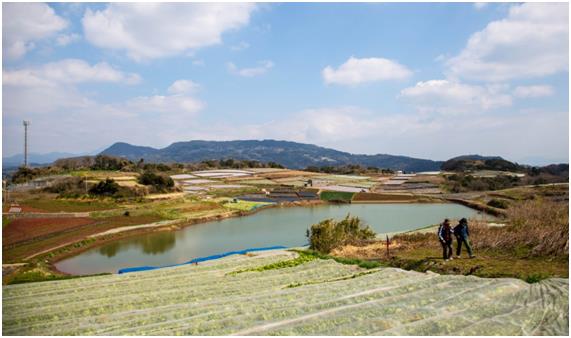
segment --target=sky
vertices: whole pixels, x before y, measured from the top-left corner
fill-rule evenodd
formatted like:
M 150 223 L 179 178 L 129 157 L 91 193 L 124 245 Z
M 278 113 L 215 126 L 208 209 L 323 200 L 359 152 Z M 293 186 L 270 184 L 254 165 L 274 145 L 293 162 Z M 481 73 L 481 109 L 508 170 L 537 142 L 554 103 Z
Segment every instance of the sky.
M 23 152 L 23 120 L 31 120 L 29 145 L 33 153 L 66 152 L 80 154 L 100 151 L 118 141 L 161 148 L 178 141 L 196 140 L 279 139 L 320 145 L 354 153 L 405 155 L 442 161 L 461 154 L 497 155 L 522 163 L 569 162 L 569 20 L 567 3 L 237 3 L 226 4 L 196 3 L 2 3 L 2 145 L 3 157 Z

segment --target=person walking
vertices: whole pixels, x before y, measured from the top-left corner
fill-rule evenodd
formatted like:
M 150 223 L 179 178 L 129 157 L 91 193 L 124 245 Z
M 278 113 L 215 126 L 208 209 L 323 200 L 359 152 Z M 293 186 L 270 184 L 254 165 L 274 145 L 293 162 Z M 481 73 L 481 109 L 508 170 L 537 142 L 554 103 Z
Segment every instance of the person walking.
M 438 237 L 443 249 L 443 259 L 446 261 L 453 259 L 452 256 L 452 231 L 449 220 L 445 219 L 443 223 L 440 226 L 438 230 Z
M 470 258 L 475 258 L 475 254 L 474 256 L 469 236 L 469 232 L 468 223 L 466 218 L 462 218 L 459 222 L 454 228 L 453 232 L 457 240 L 457 245 L 456 254 L 457 258 L 460 258 L 462 246 L 464 244 L 468 252 Z

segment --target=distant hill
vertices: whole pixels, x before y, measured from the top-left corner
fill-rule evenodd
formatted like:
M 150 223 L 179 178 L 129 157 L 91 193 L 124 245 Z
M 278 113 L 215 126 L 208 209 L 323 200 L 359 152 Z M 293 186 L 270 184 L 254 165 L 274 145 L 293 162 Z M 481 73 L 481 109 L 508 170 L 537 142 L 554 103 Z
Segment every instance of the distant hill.
M 38 165 L 43 164 L 47 164 L 51 163 L 60 158 L 70 157 L 78 155 L 75 154 L 59 152 L 53 152 L 51 153 L 42 154 L 32 153 L 28 154 L 28 162 L 33 163 Z M 23 165 L 24 159 L 24 154 L 17 154 L 12 156 L 2 158 L 3 167 L 15 167 Z
M 467 155 L 462 155 L 448 160 L 443 163 L 441 169 L 447 171 L 464 171 L 487 170 L 510 171 L 525 171 L 526 167 L 521 166 L 517 164 L 506 160 L 501 157 L 495 156 Z
M 268 162 L 272 161 L 293 169 L 301 169 L 310 166 L 336 166 L 352 164 L 417 172 L 439 170 L 442 162 L 416 158 L 383 154 L 370 155 L 360 154 L 353 154 L 319 146 L 288 141 L 268 140 L 211 141 L 197 141 L 177 142 L 162 149 L 132 145 L 122 142 L 116 143 L 104 150 L 101 154 L 124 157 L 134 161 L 144 158 L 145 162 L 197 162 L 205 160 L 222 159 L 256 160 L 262 162 Z
M 475 161 L 496 160 L 505 160 L 501 157 L 497 156 L 484 156 L 476 154 L 472 154 L 468 155 L 463 155 L 452 158 L 447 161 L 453 161 L 466 160 Z

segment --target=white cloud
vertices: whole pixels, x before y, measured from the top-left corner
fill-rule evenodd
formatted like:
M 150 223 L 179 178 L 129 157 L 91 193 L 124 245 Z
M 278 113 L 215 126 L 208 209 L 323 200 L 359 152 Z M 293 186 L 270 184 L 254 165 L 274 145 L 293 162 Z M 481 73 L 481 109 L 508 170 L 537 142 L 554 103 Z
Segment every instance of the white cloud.
M 200 86 L 191 80 L 187 80 L 181 79 L 182 80 L 177 80 L 168 88 L 168 92 L 172 94 L 186 94 L 195 92 Z
M 489 3 L 483 2 L 477 2 L 473 4 L 475 9 L 480 10 L 484 9 L 485 8 L 489 5 Z
M 129 56 L 136 60 L 143 60 L 185 54 L 192 50 L 221 43 L 223 33 L 227 31 L 237 29 L 248 24 L 255 5 L 248 3 L 233 3 L 229 4 L 215 3 L 112 3 L 102 10 L 87 10 L 82 20 L 86 38 L 89 42 L 98 47 L 126 51 Z
M 58 32 L 66 28 L 68 24 L 66 20 L 58 16 L 52 8 L 43 3 L 3 3 L 3 20 L 2 24 L 3 30 L 3 56 L 12 59 L 16 59 L 24 56 L 27 52 L 35 47 L 35 42 L 53 36 Z
M 152 96 L 145 96 L 137 97 L 126 102 L 124 106 L 128 111 L 138 114 L 145 113 L 152 113 L 165 114 L 164 118 L 176 120 L 175 114 L 180 114 L 192 116 L 203 108 L 204 104 L 200 101 L 192 97 L 185 95 L 156 95 Z M 185 122 L 183 120 L 178 122 Z
M 347 61 L 336 69 L 329 66 L 323 69 L 322 74 L 324 81 L 328 84 L 351 85 L 355 85 L 363 83 L 387 80 L 401 80 L 409 77 L 413 74 L 408 68 L 395 61 L 382 58 L 365 58 L 361 59 L 350 57 Z
M 192 63 L 194 66 L 204 66 L 205 64 L 204 60 L 200 59 L 198 60 L 193 60 Z
M 503 81 L 520 78 L 528 78 L 545 76 L 568 70 L 569 30 L 568 3 L 525 3 L 512 6 L 506 18 L 489 23 L 484 30 L 475 33 L 471 36 L 465 48 L 456 56 L 447 61 L 450 76 L 476 80 L 491 81 Z
M 3 75 L 3 84 L 13 86 L 52 86 L 58 84 L 67 84 L 87 82 L 119 82 L 129 84 L 134 84 L 139 83 L 141 79 L 139 75 L 134 73 L 124 73 L 103 62 L 91 65 L 84 61 L 79 59 L 67 59 L 46 64 L 39 67 L 31 68 L 24 68 L 16 70 L 4 70 Z
M 3 86 L 3 130 L 4 152 L 19 152 L 22 119 L 30 119 L 34 126 L 31 147 L 38 152 L 48 152 L 55 148 L 71 152 L 79 152 L 107 146 L 119 140 L 138 144 L 165 145 L 176 140 L 186 139 L 190 129 L 196 126 L 195 120 L 199 112 L 205 107 L 205 103 L 188 93 L 164 94 L 136 97 L 118 102 L 104 103 L 91 95 L 87 95 L 78 90 L 74 84 L 57 84 L 50 86 Z M 176 81 L 169 88 L 177 88 Z
M 66 46 L 72 43 L 79 41 L 81 37 L 80 35 L 75 33 L 70 33 L 72 34 L 63 34 L 59 35 L 56 39 L 56 43 L 60 46 Z
M 279 119 L 269 121 L 264 123 L 237 125 L 221 121 L 213 125 L 204 126 L 198 125 L 190 131 L 187 139 L 205 139 L 224 140 L 247 139 L 281 139 L 314 144 L 356 153 L 374 153 L 397 154 L 425 158 L 445 160 L 460 154 L 475 153 L 504 156 L 509 159 L 517 159 L 537 153 L 549 158 L 567 158 L 568 150 L 568 113 L 544 111 L 532 112 L 519 112 L 515 114 L 467 114 L 453 115 L 391 114 L 354 107 L 318 107 L 288 114 Z M 543 116 L 538 121 L 537 116 Z
M 427 113 L 432 112 L 436 112 L 446 114 L 454 114 L 492 110 L 498 108 L 511 106 L 512 100 L 510 95 L 506 94 L 507 86 L 503 85 L 497 85 L 479 86 L 466 84 L 445 80 L 429 80 L 431 81 L 419 82 L 413 87 L 404 88 L 400 93 L 400 97 L 416 106 L 419 111 Z
M 244 50 L 250 47 L 250 44 L 244 41 L 242 41 L 236 45 L 230 47 L 231 50 L 234 51 L 239 51 Z
M 227 63 L 227 67 L 229 71 L 233 74 L 245 77 L 252 77 L 262 75 L 269 71 L 274 66 L 273 62 L 265 60 L 267 61 L 261 61 L 257 63 L 260 64 L 256 67 L 246 68 L 238 68 L 235 64 L 231 62 Z
M 530 86 L 519 86 L 515 88 L 513 92 L 514 96 L 521 98 L 530 98 L 550 96 L 553 95 L 554 91 L 552 87 L 548 85 L 534 85 Z

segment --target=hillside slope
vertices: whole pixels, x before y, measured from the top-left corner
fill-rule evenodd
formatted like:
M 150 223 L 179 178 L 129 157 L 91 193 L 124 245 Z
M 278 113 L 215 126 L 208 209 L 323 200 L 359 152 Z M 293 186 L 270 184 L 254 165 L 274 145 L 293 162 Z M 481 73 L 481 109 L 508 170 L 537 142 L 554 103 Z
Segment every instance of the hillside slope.
M 383 154 L 370 155 L 358 154 L 353 154 L 319 146 L 288 141 L 266 140 L 242 140 L 240 141 L 191 141 L 174 143 L 163 149 L 159 149 L 131 145 L 126 143 L 117 143 L 104 150 L 101 154 L 124 157 L 134 161 L 144 158 L 146 162 L 197 162 L 205 160 L 230 158 L 242 160 L 256 160 L 262 162 L 275 162 L 293 169 L 305 168 L 309 166 L 334 166 L 354 164 L 399 170 L 416 171 L 422 171 L 439 170 L 442 162 L 408 157 Z
M 311 335 L 565 335 L 569 332 L 568 308 L 569 287 L 567 279 L 549 279 L 532 285 L 515 279 L 487 279 L 463 276 L 452 276 L 413 272 L 390 268 L 364 270 L 352 265 L 342 265 L 331 260 L 314 260 L 293 267 L 234 273 L 247 268 L 254 268 L 293 258 L 295 254 L 287 251 L 270 251 L 253 257 L 239 255 L 194 266 L 189 265 L 144 272 L 7 286 L 3 287 L 3 335 L 10 335 Z

